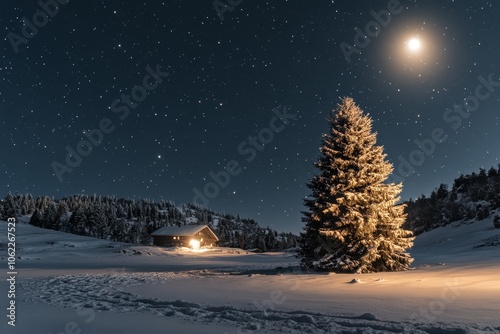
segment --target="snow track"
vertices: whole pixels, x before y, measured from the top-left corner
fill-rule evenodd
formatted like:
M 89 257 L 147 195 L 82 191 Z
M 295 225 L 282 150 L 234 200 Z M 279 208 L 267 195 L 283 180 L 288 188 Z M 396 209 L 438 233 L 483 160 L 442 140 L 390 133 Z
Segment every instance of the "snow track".
M 99 312 L 109 312 L 128 313 L 132 312 L 147 313 L 160 316 L 181 318 L 191 323 L 218 323 L 235 328 L 233 333 L 241 334 L 258 333 L 394 333 L 439 334 L 498 333 L 500 328 L 482 327 L 472 324 L 426 324 L 414 322 L 396 322 L 379 320 L 373 314 L 367 313 L 357 316 L 337 315 L 302 311 L 248 308 L 239 308 L 231 306 L 214 306 L 180 300 L 164 300 L 149 298 L 121 290 L 129 286 L 151 284 L 156 284 L 160 287 L 164 284 L 174 284 L 173 280 L 199 276 L 201 272 L 187 272 L 179 273 L 167 272 L 165 273 L 132 273 L 67 275 L 48 278 L 35 278 L 22 280 L 20 284 L 24 292 L 23 300 L 30 302 L 43 302 L 59 308 L 82 308 L 95 310 Z

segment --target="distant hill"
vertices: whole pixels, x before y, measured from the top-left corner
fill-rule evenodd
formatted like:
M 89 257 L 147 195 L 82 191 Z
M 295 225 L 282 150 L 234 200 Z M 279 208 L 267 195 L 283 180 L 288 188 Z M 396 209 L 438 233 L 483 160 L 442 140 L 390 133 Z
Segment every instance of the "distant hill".
M 500 209 L 500 164 L 498 169 L 491 168 L 487 171 L 481 168 L 478 173 L 473 173 L 469 175 L 462 175 L 455 179 L 451 188 L 447 184 L 442 184 L 431 193 L 429 197 L 423 195 L 417 199 L 406 202 L 407 206 L 406 211 L 408 215 L 404 228 L 413 230 L 416 235 L 439 227 L 444 226 L 456 221 L 469 220 L 482 220 L 494 215 L 493 220 L 498 227 L 500 227 L 500 218 L 495 211 Z
M 264 251 L 279 250 L 296 247 L 298 236 L 291 233 L 278 232 L 268 227 L 261 227 L 254 219 L 243 219 L 238 216 L 216 212 L 190 204 L 177 206 L 172 202 L 167 201 L 155 202 L 149 199 L 137 200 L 100 196 L 76 195 L 57 200 L 47 196 L 43 196 L 35 198 L 29 194 L 8 194 L 4 199 L 0 200 L 0 219 L 6 220 L 10 217 L 17 217 L 31 215 L 29 223 L 39 227 L 109 240 L 139 244 L 152 244 L 150 234 L 157 229 L 169 225 L 187 225 L 208 224 L 220 239 L 219 245 L 227 247 L 237 247 L 245 249 L 257 248 Z

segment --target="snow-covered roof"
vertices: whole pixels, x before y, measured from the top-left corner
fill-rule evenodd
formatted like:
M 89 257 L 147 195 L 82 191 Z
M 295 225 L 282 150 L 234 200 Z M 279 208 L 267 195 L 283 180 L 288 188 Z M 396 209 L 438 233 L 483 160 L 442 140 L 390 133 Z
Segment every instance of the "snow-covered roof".
M 150 235 L 155 236 L 193 236 L 199 232 L 206 228 L 217 238 L 211 229 L 206 225 L 182 225 L 180 226 L 177 225 L 173 226 L 166 226 L 159 229 L 155 231 Z

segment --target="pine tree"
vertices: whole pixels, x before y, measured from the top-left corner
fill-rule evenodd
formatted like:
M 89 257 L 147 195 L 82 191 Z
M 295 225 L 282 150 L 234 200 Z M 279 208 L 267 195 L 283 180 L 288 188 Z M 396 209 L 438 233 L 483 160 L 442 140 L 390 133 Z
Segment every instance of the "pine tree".
M 87 224 L 87 217 L 85 213 L 85 209 L 82 208 L 82 207 L 78 207 L 72 214 L 70 218 L 68 223 L 70 232 L 73 233 L 80 235 L 87 235 L 85 227 Z
M 376 146 L 376 133 L 372 133 L 372 119 L 357 106 L 351 98 L 344 98 L 330 118 L 330 133 L 323 135 L 320 159 L 314 165 L 321 171 L 307 185 L 312 191 L 312 195 L 304 200 L 308 211 L 303 212 L 304 231 L 301 236 L 300 252 L 303 267 L 319 270 L 327 270 L 362 273 L 384 271 L 399 271 L 407 269 L 413 260 L 404 250 L 412 246 L 413 238 L 412 233 L 401 228 L 406 218 L 403 205 L 397 205 L 402 184 L 385 184 L 394 167 L 387 161 L 382 146 Z
M 87 220 L 87 228 L 90 236 L 97 237 L 103 239 L 107 236 L 107 218 L 105 214 L 104 205 L 101 203 L 96 201 L 89 209 L 87 215 L 88 219 Z
M 68 215 L 69 208 L 67 202 L 63 200 L 58 202 L 57 213 L 57 217 L 58 217 L 55 229 L 57 230 L 68 231 L 69 216 Z
M 21 212 L 21 210 L 14 196 L 10 193 L 9 192 L 5 198 L 5 200 L 3 206 L 2 218 L 6 220 L 6 219 L 11 218 L 16 218 L 20 216 Z
M 42 227 L 57 230 L 57 224 L 59 216 L 58 215 L 58 211 L 57 204 L 53 202 L 51 202 L 46 208 L 43 213 L 42 224 L 41 228 Z
M 36 208 L 30 219 L 29 224 L 33 225 L 34 226 L 41 227 L 43 218 L 42 213 L 37 209 Z

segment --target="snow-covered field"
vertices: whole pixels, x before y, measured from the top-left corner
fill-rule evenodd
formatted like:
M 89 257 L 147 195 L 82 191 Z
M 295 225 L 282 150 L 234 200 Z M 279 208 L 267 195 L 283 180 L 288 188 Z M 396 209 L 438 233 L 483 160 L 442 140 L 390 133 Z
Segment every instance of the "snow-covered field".
M 127 245 L 41 229 L 22 223 L 17 224 L 16 233 L 17 258 L 16 309 L 16 327 L 7 325 L 7 293 L 10 287 L 4 278 L 0 283 L 0 307 L 3 311 L 0 333 L 97 333 L 289 333 L 424 333 L 429 334 L 500 333 L 500 229 L 493 229 L 493 222 L 489 219 L 471 224 L 453 224 L 418 236 L 411 252 L 415 260 L 414 269 L 406 272 L 357 275 L 304 273 L 298 269 L 298 260 L 290 253 L 251 253 L 236 249 L 217 249 L 198 251 Z M 7 224 L 2 222 L 0 228 L 4 230 L 0 235 L 0 246 L 3 276 L 7 274 Z

